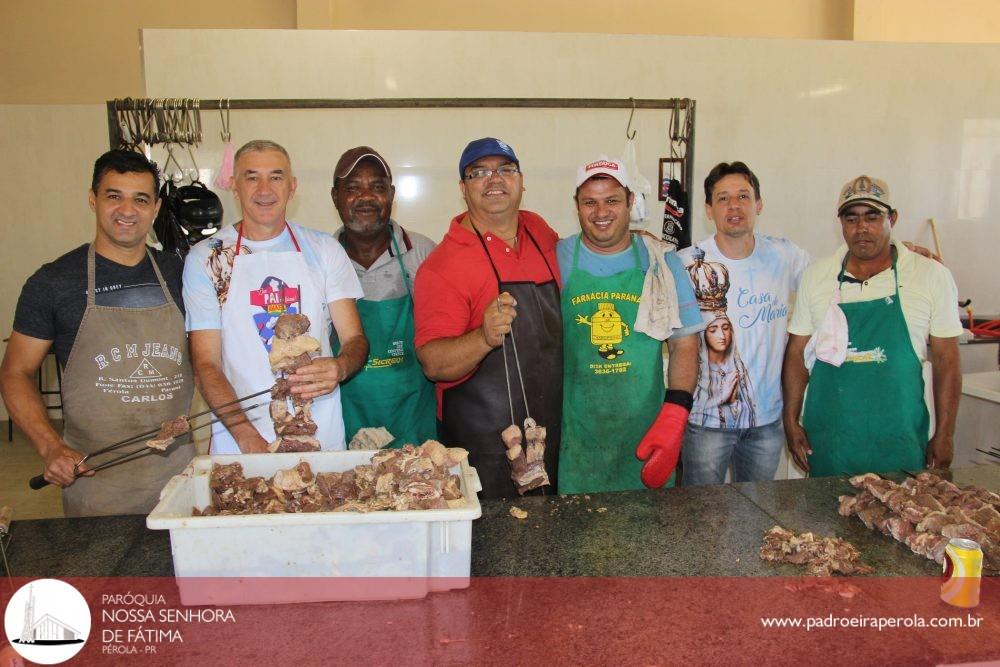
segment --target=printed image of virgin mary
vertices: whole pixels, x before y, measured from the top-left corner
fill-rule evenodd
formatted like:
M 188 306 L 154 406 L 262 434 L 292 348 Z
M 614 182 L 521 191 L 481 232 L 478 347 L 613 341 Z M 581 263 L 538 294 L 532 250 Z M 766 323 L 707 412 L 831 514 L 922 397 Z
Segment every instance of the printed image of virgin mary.
M 696 388 L 695 403 L 701 413 L 696 415 L 701 425 L 723 428 L 751 428 L 757 425 L 752 399 L 753 395 L 751 382 L 747 369 L 736 348 L 732 323 L 725 313 L 715 313 L 715 317 L 708 325 L 703 334 L 706 360 Z
M 737 350 L 734 327 L 727 314 L 728 294 L 730 283 L 728 268 L 722 263 L 705 261 L 706 255 L 704 250 L 696 246 L 692 254 L 694 261 L 687 267 L 701 311 L 711 318 L 703 334 L 698 382 L 694 393 L 694 404 L 690 419 L 691 423 L 712 428 L 750 428 L 756 426 L 756 421 L 753 389 L 748 371 Z

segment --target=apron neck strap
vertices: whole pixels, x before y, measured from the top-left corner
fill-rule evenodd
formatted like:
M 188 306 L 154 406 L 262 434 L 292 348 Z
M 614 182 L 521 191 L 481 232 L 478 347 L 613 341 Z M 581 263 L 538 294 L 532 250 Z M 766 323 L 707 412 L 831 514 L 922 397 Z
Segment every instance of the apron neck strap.
M 171 295 L 157 263 L 153 257 L 148 245 L 146 248 L 146 254 L 149 259 L 155 274 L 166 299 L 166 303 L 170 303 L 172 299 Z
M 87 264 L 87 302 L 88 306 L 92 306 L 96 303 L 95 292 L 95 269 L 96 265 L 95 254 L 95 248 L 93 243 L 88 245 Z
M 486 255 L 496 279 L 499 291 L 502 282 L 498 271 L 493 261 L 482 235 L 479 231 L 474 222 L 470 219 L 470 225 L 475 233 Z
M 553 281 L 558 282 L 554 273 L 545 256 L 537 242 L 525 224 L 524 228 L 524 232 L 536 249 L 541 257 Z
M 899 290 L 897 264 L 898 252 L 894 245 L 890 245 L 891 265 L 894 277 L 895 291 L 895 295 L 898 301 Z M 846 265 L 850 256 L 849 250 L 843 260 L 837 277 L 838 285 L 838 290 L 842 290 L 842 286 L 845 278 L 846 270 Z
M 558 283 L 558 281 L 548 261 L 537 242 L 528 229 L 526 225 L 522 226 L 519 221 L 518 226 L 518 234 L 523 229 L 524 233 L 540 255 L 552 279 Z M 502 280 L 493 261 L 482 235 L 470 217 L 469 222 L 479 241 L 486 255 L 497 281 L 499 291 Z
M 578 265 L 578 260 L 582 243 L 582 231 L 577 237 L 576 242 L 574 246 L 574 250 L 573 259 L 571 266 L 571 271 L 575 270 Z
M 404 285 L 412 302 L 413 298 L 410 282 L 410 279 L 402 260 L 392 224 L 390 221 L 389 228 L 391 243 L 396 260 L 398 261 L 403 279 Z
M 242 229 L 242 222 L 237 224 L 237 229 L 238 233 L 234 253 L 234 257 L 239 255 L 241 250 L 243 236 Z M 301 249 L 291 228 L 286 220 L 284 230 L 285 228 L 288 232 L 296 251 L 301 253 Z
M 639 253 L 639 247 L 638 245 L 639 241 L 636 235 L 630 233 L 631 242 L 630 244 L 632 252 L 633 257 L 635 262 L 635 268 L 641 270 L 642 267 L 641 260 Z

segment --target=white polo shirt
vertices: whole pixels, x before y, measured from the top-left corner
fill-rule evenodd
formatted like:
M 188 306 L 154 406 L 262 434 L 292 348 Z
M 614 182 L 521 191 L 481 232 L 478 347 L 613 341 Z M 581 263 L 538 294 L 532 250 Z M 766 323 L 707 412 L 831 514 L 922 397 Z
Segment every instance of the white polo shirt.
M 949 270 L 940 263 L 910 251 L 900 242 L 892 240 L 897 252 L 897 267 L 901 305 L 911 342 L 919 360 L 925 362 L 927 355 L 928 335 L 943 338 L 959 336 L 962 332 L 958 308 L 957 287 Z M 804 273 L 798 291 L 796 305 L 787 330 L 792 335 L 811 336 L 821 321 L 828 307 L 831 295 L 838 287 L 838 278 L 843 260 L 848 250 L 845 243 L 832 256 L 814 263 Z M 883 299 L 894 294 L 895 286 L 892 268 L 890 267 L 863 282 L 844 281 L 842 288 L 842 303 L 848 303 Z

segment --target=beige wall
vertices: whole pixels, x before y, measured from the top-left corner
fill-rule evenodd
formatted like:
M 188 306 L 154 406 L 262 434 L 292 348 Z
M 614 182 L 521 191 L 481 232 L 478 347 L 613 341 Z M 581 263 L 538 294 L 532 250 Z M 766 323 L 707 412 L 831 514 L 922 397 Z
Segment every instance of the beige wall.
M 277 28 L 463 30 L 681 35 L 887 41 L 970 42 L 1000 42 L 1000 1 L 992 0 L 684 0 L 506 0 L 502 5 L 462 0 L 2 0 L 0 10 L 0 103 L 29 104 L 99 103 L 117 97 L 143 95 L 139 34 L 140 28 Z
M 854 39 L 862 41 L 918 42 L 1000 43 L 1000 2 L 995 0 L 909 0 L 854 0 Z
M 0 103 L 35 104 L 96 103 L 119 97 L 138 97 L 143 95 L 139 33 L 141 28 L 296 28 L 296 0 L 1 0 L 0 9 Z
M 506 0 L 501 4 L 463 0 L 297 0 L 299 28 L 345 29 L 390 29 L 507 31 L 754 37 L 776 37 L 814 39 L 851 39 L 852 0 L 649 0 Z

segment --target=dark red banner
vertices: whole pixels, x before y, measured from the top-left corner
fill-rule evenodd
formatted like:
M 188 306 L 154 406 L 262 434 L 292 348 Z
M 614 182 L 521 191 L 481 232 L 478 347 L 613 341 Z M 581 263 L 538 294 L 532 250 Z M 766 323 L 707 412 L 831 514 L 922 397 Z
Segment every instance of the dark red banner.
M 956 608 L 940 601 L 940 578 L 555 578 L 378 579 L 191 579 L 155 578 L 59 579 L 79 589 L 89 606 L 90 622 L 85 644 L 66 664 L 223 665 L 439 665 L 738 665 L 924 665 L 1000 661 L 1000 580 L 983 578 L 979 605 L 971 609 Z M 7 639 L 17 640 L 26 614 L 24 593 L 11 594 L 31 580 L 16 578 L 0 597 L 7 614 Z M 43 589 L 37 585 L 30 615 L 80 630 L 84 623 L 42 596 Z M 286 604 L 260 604 L 285 599 Z

